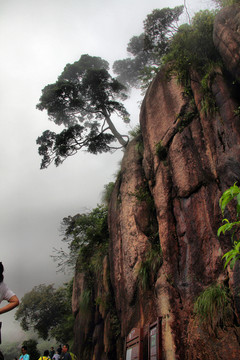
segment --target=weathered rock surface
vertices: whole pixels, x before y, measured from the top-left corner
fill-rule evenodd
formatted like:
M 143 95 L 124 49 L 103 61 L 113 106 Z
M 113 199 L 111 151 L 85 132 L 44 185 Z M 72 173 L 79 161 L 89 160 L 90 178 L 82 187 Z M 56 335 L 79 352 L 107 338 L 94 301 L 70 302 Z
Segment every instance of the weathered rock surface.
M 137 268 L 144 255 L 150 246 L 146 233 L 150 225 L 151 217 L 147 202 L 138 200 L 137 195 L 141 189 L 145 189 L 146 181 L 136 147 L 136 143 L 132 142 L 128 148 L 126 155 L 123 159 L 121 171 L 121 175 L 116 184 L 112 199 L 111 211 L 109 213 L 109 220 L 111 236 L 110 249 L 110 262 L 112 286 L 113 286 L 117 309 L 122 315 L 121 321 L 124 322 L 122 329 L 129 329 L 135 325 L 142 326 L 145 322 L 148 315 L 148 311 L 142 311 L 141 304 L 136 297 L 138 293 L 137 274 Z M 147 306 L 151 308 L 151 299 Z M 125 330 L 123 335 L 126 335 Z
M 222 58 L 227 68 L 232 74 L 235 78 L 240 79 L 240 11 L 239 13 L 240 4 L 236 4 L 229 7 L 222 9 L 216 17 L 213 38 L 215 46 L 217 47 Z
M 117 313 L 121 326 L 121 336 L 115 344 L 111 332 L 109 313 L 99 308 L 84 325 L 77 303 L 85 281 L 80 275 L 76 275 L 73 306 L 76 317 L 75 342 L 76 352 L 81 353 L 79 344 L 85 342 L 91 324 L 94 343 L 94 359 L 109 359 L 120 360 L 123 356 L 123 341 L 133 327 L 143 327 L 145 334 L 148 325 L 156 320 L 157 315 L 162 318 L 162 345 L 163 359 L 170 360 L 239 359 L 240 349 L 240 267 L 236 266 L 233 270 L 223 268 L 222 256 L 231 246 L 230 238 L 226 236 L 217 237 L 217 229 L 221 225 L 222 217 L 218 202 L 223 191 L 235 182 L 240 180 L 240 120 L 235 111 L 240 104 L 240 93 L 234 90 L 230 76 L 216 69 L 216 76 L 211 88 L 218 110 L 215 114 L 205 115 L 201 108 L 202 95 L 197 74 L 192 74 L 192 87 L 196 108 L 192 109 L 188 100 L 182 96 L 183 89 L 172 79 L 169 83 L 165 78 L 164 70 L 159 73 L 150 86 L 143 102 L 140 115 L 140 123 L 142 131 L 143 152 L 138 150 L 139 139 L 132 141 L 128 146 L 122 162 L 121 173 L 115 185 L 109 208 L 109 223 L 110 239 L 109 262 L 104 265 L 105 270 L 109 265 L 110 275 L 110 283 L 105 280 L 105 289 L 95 289 L 103 294 L 108 294 L 110 285 L 114 299 Z M 193 307 L 196 297 L 208 286 L 215 283 L 225 284 L 231 288 L 234 314 L 229 320 L 228 326 L 210 335 L 204 328 L 194 321 Z M 240 51 L 238 33 L 240 24 L 239 7 L 233 7 L 218 15 L 215 31 L 215 43 L 233 77 L 240 79 L 238 55 Z M 149 288 L 144 290 L 138 279 L 138 270 L 152 246 L 152 235 L 157 232 L 162 254 L 162 264 L 153 275 Z M 191 124 L 185 124 L 182 119 L 191 112 Z
M 162 317 L 163 325 L 163 346 L 165 359 L 210 359 L 210 353 L 215 355 L 211 358 L 220 359 L 235 358 L 240 349 L 238 336 L 232 337 L 233 328 L 225 332 L 225 336 L 217 340 L 210 341 L 207 333 L 202 341 L 207 343 L 208 351 L 199 345 L 199 335 L 194 335 L 189 324 L 192 316 L 194 300 L 205 287 L 211 284 L 226 281 L 233 276 L 224 271 L 221 257 L 230 244 L 226 239 L 218 239 L 216 235 L 221 220 L 221 216 L 218 202 L 222 192 L 240 178 L 239 162 L 240 150 L 239 145 L 240 137 L 239 118 L 233 115 L 237 103 L 231 97 L 229 87 L 220 72 L 215 79 L 212 89 L 219 111 L 215 115 L 207 116 L 201 112 L 201 94 L 196 75 L 192 85 L 195 101 L 198 108 L 198 112 L 190 124 L 183 131 L 175 133 L 167 144 L 167 155 L 165 161 L 160 161 L 154 149 L 159 142 L 164 143 L 165 134 L 173 128 L 177 117 L 172 115 L 180 113 L 184 104 L 179 100 L 173 103 L 169 112 L 164 101 L 178 94 L 181 100 L 180 90 L 172 92 L 174 85 L 174 80 L 163 88 L 162 83 L 163 74 L 159 74 L 150 87 L 143 103 L 140 120 L 143 131 L 144 149 L 143 165 L 155 203 L 159 230 L 159 237 L 163 254 L 163 264 L 158 274 L 158 278 L 155 285 L 157 314 Z M 227 337 L 231 345 L 223 356 L 222 348 Z M 162 101 L 158 101 L 156 94 L 163 94 Z M 152 132 L 152 122 L 159 124 Z M 199 356 L 195 358 L 196 351 L 197 346 Z

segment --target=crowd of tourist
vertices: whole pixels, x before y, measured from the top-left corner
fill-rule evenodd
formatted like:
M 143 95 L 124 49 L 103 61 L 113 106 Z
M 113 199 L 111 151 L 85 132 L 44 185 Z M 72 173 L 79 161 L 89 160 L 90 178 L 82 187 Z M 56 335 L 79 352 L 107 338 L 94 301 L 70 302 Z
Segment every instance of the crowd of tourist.
M 4 274 L 3 276 L 4 268 L 2 262 L 0 262 L 0 304 L 4 300 L 8 302 L 8 304 L 4 306 L 0 307 L 0 314 L 3 314 L 9 311 L 14 309 L 15 307 L 19 305 L 19 299 L 12 290 L 8 288 L 8 287 L 4 282 Z M 63 347 L 59 346 L 55 352 L 53 346 L 50 350 L 45 350 L 42 356 L 38 360 L 76 360 L 75 355 L 69 352 L 69 345 L 64 343 Z M 21 354 L 19 358 L 15 358 L 14 360 L 36 360 L 38 359 L 31 359 L 27 348 L 24 344 L 21 348 Z M 4 360 L 4 356 L 0 350 L 0 360 Z M 1 321 L 0 323 L 0 345 L 1 343 Z
M 60 344 L 59 346 L 55 352 L 54 346 L 53 348 L 52 346 L 50 350 L 51 351 L 47 350 L 44 351 L 42 356 L 40 356 L 38 360 L 74 360 L 73 357 L 69 351 L 69 346 L 68 344 L 64 344 L 62 348 Z M 26 346 L 22 346 L 21 350 L 22 354 L 20 355 L 19 359 L 15 358 L 15 360 L 31 360 L 30 357 L 30 356 L 27 352 L 27 348 Z

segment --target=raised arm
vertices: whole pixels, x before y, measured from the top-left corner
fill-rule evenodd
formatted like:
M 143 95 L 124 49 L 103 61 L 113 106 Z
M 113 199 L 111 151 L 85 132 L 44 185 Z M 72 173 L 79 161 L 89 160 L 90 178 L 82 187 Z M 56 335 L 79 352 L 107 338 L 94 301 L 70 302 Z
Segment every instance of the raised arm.
M 19 305 L 19 300 L 17 296 L 15 295 L 14 295 L 8 300 L 8 304 L 0 308 L 0 314 L 2 314 L 7 312 L 13 309 Z

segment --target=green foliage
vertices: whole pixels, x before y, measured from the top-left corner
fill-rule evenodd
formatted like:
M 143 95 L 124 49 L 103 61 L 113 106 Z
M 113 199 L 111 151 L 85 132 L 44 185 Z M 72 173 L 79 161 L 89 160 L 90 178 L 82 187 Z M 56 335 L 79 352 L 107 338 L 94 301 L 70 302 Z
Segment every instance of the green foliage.
M 131 195 L 135 197 L 136 197 L 136 198 L 139 202 L 146 201 L 149 196 L 149 192 L 147 188 L 144 186 L 139 187 L 134 193 L 128 193 Z
M 240 107 L 239 105 L 235 111 L 234 109 L 234 113 L 236 116 L 240 116 Z
M 237 201 L 236 208 L 237 212 L 237 216 L 239 216 L 240 212 L 240 189 L 235 182 L 233 186 L 232 186 L 224 192 L 219 201 L 219 205 L 221 209 L 223 216 L 226 207 L 231 201 L 235 199 Z
M 190 88 L 191 82 L 191 75 L 193 71 L 197 71 L 201 78 L 201 83 L 203 95 L 203 110 L 207 113 L 213 109 L 215 109 L 215 102 L 212 95 L 210 86 L 216 74 L 216 69 L 223 66 L 220 56 L 213 43 L 213 25 L 216 12 L 214 11 L 205 10 L 197 13 L 192 20 L 192 24 L 190 25 L 185 24 L 179 27 L 178 31 L 173 37 L 168 52 L 164 58 L 164 63 L 167 64 L 167 77 L 176 76 L 179 82 L 186 90 Z
M 136 125 L 134 129 L 133 127 L 133 129 L 129 131 L 130 139 L 138 138 L 138 137 L 142 135 L 141 129 L 140 125 Z
M 236 203 L 236 221 L 231 222 L 226 218 L 222 220 L 225 224 L 219 227 L 217 234 L 219 237 L 222 233 L 224 236 L 227 231 L 232 232 L 231 237 L 233 247 L 231 250 L 224 254 L 223 259 L 225 259 L 224 269 L 229 263 L 232 269 L 238 259 L 240 261 L 240 239 L 237 238 L 237 231 L 240 225 L 239 214 L 240 216 L 240 188 L 235 184 L 225 191 L 221 197 L 219 201 L 219 205 L 222 211 L 223 216 L 224 212 L 227 206 L 230 202 L 235 201 Z
M 238 259 L 239 261 L 240 259 L 240 241 L 238 240 L 239 241 L 234 241 L 233 245 L 233 249 L 231 250 L 225 254 L 224 253 L 223 260 L 225 257 L 225 263 L 224 267 L 226 267 L 230 262 L 231 266 L 232 269 Z
M 161 161 L 164 161 L 166 159 L 167 155 L 167 149 L 166 147 L 162 145 L 162 141 L 159 141 L 156 145 L 155 147 L 157 156 L 158 156 Z
M 69 323 L 72 314 L 71 307 L 71 299 L 72 281 L 70 284 L 66 284 L 58 289 L 54 289 L 53 285 L 43 285 L 36 286 L 29 292 L 24 295 L 16 312 L 15 316 L 16 320 L 20 321 L 20 325 L 24 331 L 33 330 L 37 333 L 39 337 L 45 340 L 49 337 L 52 337 L 61 342 L 70 340 L 73 332 L 68 330 L 73 327 L 73 317 L 71 320 L 71 325 L 66 330 L 65 325 Z
M 192 20 L 192 25 L 185 24 L 179 27 L 178 31 L 173 37 L 170 46 L 169 51 L 165 57 L 163 62 L 170 64 L 170 71 L 177 75 L 180 82 L 183 83 L 188 83 L 189 71 L 190 69 L 194 69 L 205 75 L 206 71 L 206 67 L 208 67 L 210 62 L 214 62 L 220 60 L 220 57 L 215 48 L 212 40 L 213 26 L 215 15 L 214 11 L 205 10 L 197 13 Z
M 158 58 L 161 58 L 167 51 L 169 44 L 169 40 L 176 31 L 178 27 L 176 23 L 183 11 L 183 6 L 178 6 L 172 9 L 168 8 L 158 9 L 153 10 L 151 14 L 147 15 L 147 16 L 144 22 L 145 45 L 145 49 L 149 51 L 152 50 L 154 54 L 156 54 Z
M 85 316 L 88 315 L 91 309 L 92 305 L 92 291 L 89 289 L 85 289 L 81 294 L 80 298 L 79 307 L 79 308 L 81 312 L 81 316 Z
M 108 241 L 106 241 L 98 246 L 92 254 L 90 259 L 89 268 L 95 274 L 100 274 L 102 273 L 103 265 L 103 260 L 104 258 L 108 253 L 109 244 Z
M 58 250 L 54 248 L 56 255 L 51 256 L 57 263 L 58 269 L 63 271 L 66 269 L 74 269 L 76 264 L 80 272 L 85 267 L 89 269 L 94 267 L 90 260 L 94 253 L 100 255 L 100 261 L 106 253 L 108 245 L 108 240 L 109 236 L 108 231 L 107 217 L 108 211 L 106 206 L 98 205 L 97 207 L 87 213 L 77 214 L 73 216 L 64 217 L 61 224 L 62 228 L 62 236 L 63 234 L 62 242 L 66 243 L 68 247 L 68 253 L 62 249 Z
M 33 339 L 28 339 L 30 340 L 25 340 L 22 345 L 27 347 L 27 352 L 30 356 L 30 359 L 33 360 L 38 360 L 40 356 L 40 354 L 37 348 L 37 344 L 38 345 L 37 341 Z
M 97 305 L 101 305 L 105 312 L 109 314 L 110 325 L 111 329 L 111 335 L 114 340 L 114 344 L 116 340 L 121 334 L 121 323 L 118 316 L 116 308 L 114 296 L 111 288 L 110 290 L 107 294 L 103 293 L 101 298 L 99 297 L 95 300 L 96 304 Z
M 141 158 L 143 158 L 144 146 L 143 139 L 141 135 L 138 139 L 136 146 L 136 149 Z
M 144 94 L 153 79 L 157 74 L 158 73 L 161 66 L 161 63 L 157 64 L 159 65 L 146 65 L 141 71 L 139 76 L 141 83 L 141 87 L 143 95 Z
M 75 268 L 75 271 L 84 274 L 84 291 L 82 291 L 79 303 L 79 308 L 81 312 L 81 316 L 84 320 L 88 320 L 95 302 L 95 292 L 94 292 L 96 281 L 101 281 L 103 262 L 104 257 L 108 254 L 108 244 L 109 236 L 108 231 L 107 216 L 108 212 L 106 207 L 98 205 L 97 207 L 88 213 L 82 214 L 78 214 L 73 217 L 69 216 L 63 219 L 62 225 L 63 227 L 62 231 L 64 236 L 63 241 L 68 243 L 69 253 L 62 257 L 62 253 L 61 250 L 57 258 L 60 269 L 71 266 Z
M 115 183 L 113 182 L 109 182 L 108 184 L 104 185 L 104 189 L 102 195 L 102 201 L 107 207 L 109 203 L 111 198 L 112 193 L 114 189 Z
M 225 236 L 225 233 L 228 231 L 230 231 L 235 228 L 235 227 L 240 225 L 240 221 L 233 222 L 229 222 L 229 220 L 227 219 L 223 219 L 223 222 L 227 222 L 225 224 L 221 226 L 218 230 L 217 234 L 219 237 L 222 232 Z
M 181 121 L 179 127 L 178 126 L 178 131 L 181 132 L 189 125 L 196 116 L 197 114 L 197 109 L 195 105 L 194 108 L 188 111 L 182 115 L 179 116 L 179 117 Z
M 51 331 L 51 336 L 61 343 L 66 342 L 71 346 L 73 342 L 74 336 L 74 325 L 75 319 L 73 315 L 74 314 L 68 312 L 63 314 L 63 321 L 59 321 L 61 322 Z M 71 297 L 68 301 L 69 305 L 71 305 Z
M 116 60 L 113 65 L 113 69 L 114 73 L 118 75 L 117 78 L 119 81 L 129 88 L 134 87 L 138 88 L 140 84 L 140 76 L 141 72 L 145 65 L 147 61 L 147 56 L 142 52 L 138 56 L 136 59 L 128 58 L 120 60 Z
M 152 196 L 146 182 L 146 184 L 143 185 L 138 187 L 135 191 L 136 192 L 129 192 L 128 195 L 133 196 L 137 199 L 138 202 L 142 202 L 145 201 L 150 207 L 150 211 L 154 206 L 154 201 Z
M 115 305 L 113 293 L 112 295 L 111 291 L 108 293 L 103 293 L 102 296 L 97 296 L 95 299 L 95 305 L 97 306 L 101 306 L 102 310 L 103 308 L 105 312 L 108 312 L 109 316 L 111 329 L 111 333 L 115 341 L 118 336 L 120 336 L 121 330 L 121 324 L 119 319 L 117 313 Z
M 216 113 L 217 109 L 216 103 L 211 88 L 212 88 L 212 84 L 217 74 L 217 69 L 222 67 L 222 65 L 221 61 L 217 61 L 213 62 L 209 62 L 205 70 L 205 75 L 202 77 L 201 82 L 202 93 L 203 95 L 201 103 L 201 110 L 207 115 Z
M 149 225 L 147 229 L 145 229 L 145 235 L 148 236 L 148 239 L 150 247 L 142 260 L 138 265 L 136 269 L 138 280 L 140 286 L 143 291 L 150 289 L 154 281 L 158 270 L 162 264 L 162 253 L 159 239 L 158 226 L 156 219 L 156 211 L 153 198 L 148 187 L 147 180 L 146 183 L 136 189 L 135 192 L 129 193 L 130 196 L 134 196 L 138 202 L 146 202 L 148 206 Z
M 137 125 L 135 128 L 130 131 L 129 130 L 129 135 L 131 140 L 135 139 L 136 143 L 136 149 L 141 158 L 143 157 L 144 146 L 143 142 L 142 131 L 140 125 Z
M 138 281 L 143 291 L 150 289 L 156 277 L 158 271 L 163 262 L 161 248 L 158 246 L 152 246 L 152 248 L 146 253 L 145 257 L 141 263 L 137 270 Z
M 118 80 L 128 87 L 139 87 L 146 88 L 149 83 L 156 74 L 162 62 L 162 58 L 168 49 L 172 35 L 177 31 L 177 22 L 183 11 L 183 6 L 178 6 L 172 9 L 166 8 L 153 10 L 152 13 L 147 16 L 144 22 L 144 32 L 138 36 L 135 36 L 130 39 L 127 49 L 128 53 L 132 56 L 125 59 L 115 61 L 113 65 L 113 70 L 118 76 Z
M 115 340 L 117 338 L 121 335 L 121 323 L 117 315 L 116 311 L 111 311 L 110 314 L 110 321 L 112 334 Z
M 127 97 L 125 93 L 125 87 L 121 84 L 108 73 L 109 63 L 99 57 L 94 57 L 87 55 L 82 55 L 80 59 L 72 64 L 67 64 L 64 70 L 55 83 L 48 85 L 43 89 L 39 104 L 36 106 L 40 110 L 46 110 L 51 121 L 58 125 L 62 125 L 66 128 L 61 133 L 57 134 L 49 130 L 44 131 L 42 135 L 36 140 L 39 147 L 39 153 L 42 157 L 41 169 L 49 166 L 53 160 L 57 167 L 69 156 L 73 155 L 82 148 L 93 154 L 110 151 L 112 142 L 116 140 L 123 146 L 126 146 L 128 137 L 120 135 L 111 120 L 111 114 L 116 114 L 125 122 L 129 122 L 129 115 L 122 103 L 116 99 L 125 100 Z
M 232 312 L 231 310 L 230 301 L 227 291 L 227 289 L 222 286 L 218 285 L 213 285 L 208 287 L 205 291 L 203 291 L 197 299 L 194 305 L 194 312 L 196 317 L 200 323 L 207 328 L 209 332 L 215 331 L 217 327 L 224 327 Z

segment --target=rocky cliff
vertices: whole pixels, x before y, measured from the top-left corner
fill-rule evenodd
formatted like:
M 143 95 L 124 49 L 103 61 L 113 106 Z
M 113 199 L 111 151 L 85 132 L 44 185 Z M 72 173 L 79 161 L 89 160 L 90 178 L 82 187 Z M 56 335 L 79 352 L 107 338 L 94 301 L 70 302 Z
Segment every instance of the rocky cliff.
M 124 340 L 132 328 L 143 328 L 145 342 L 148 326 L 160 316 L 162 329 L 161 339 L 162 359 L 202 359 L 240 359 L 240 265 L 224 270 L 222 256 L 232 246 L 229 236 L 217 236 L 217 230 L 223 218 L 218 204 L 221 193 L 240 179 L 240 118 L 237 110 L 240 104 L 239 68 L 240 38 L 240 11 L 237 5 L 220 12 L 216 19 L 214 33 L 214 42 L 223 58 L 226 68 L 224 72 L 216 69 L 214 79 L 209 86 L 216 103 L 217 111 L 208 115 L 202 111 L 202 93 L 198 74 L 193 72 L 191 85 L 195 106 L 183 94 L 183 90 L 174 78 L 167 82 L 164 68 L 152 82 L 142 104 L 140 116 L 141 134 L 128 145 L 122 163 L 121 172 L 115 185 L 109 208 L 109 227 L 110 237 L 109 256 L 104 259 L 103 270 L 99 275 L 94 285 L 96 296 L 102 300 L 91 309 L 90 314 L 83 314 L 79 309 L 78 303 L 85 286 L 84 274 L 76 273 L 73 297 L 73 310 L 76 317 L 74 350 L 81 359 L 124 359 Z M 209 285 L 221 284 L 230 290 L 232 310 L 225 325 L 209 331 L 196 321 L 193 310 L 195 300 Z

